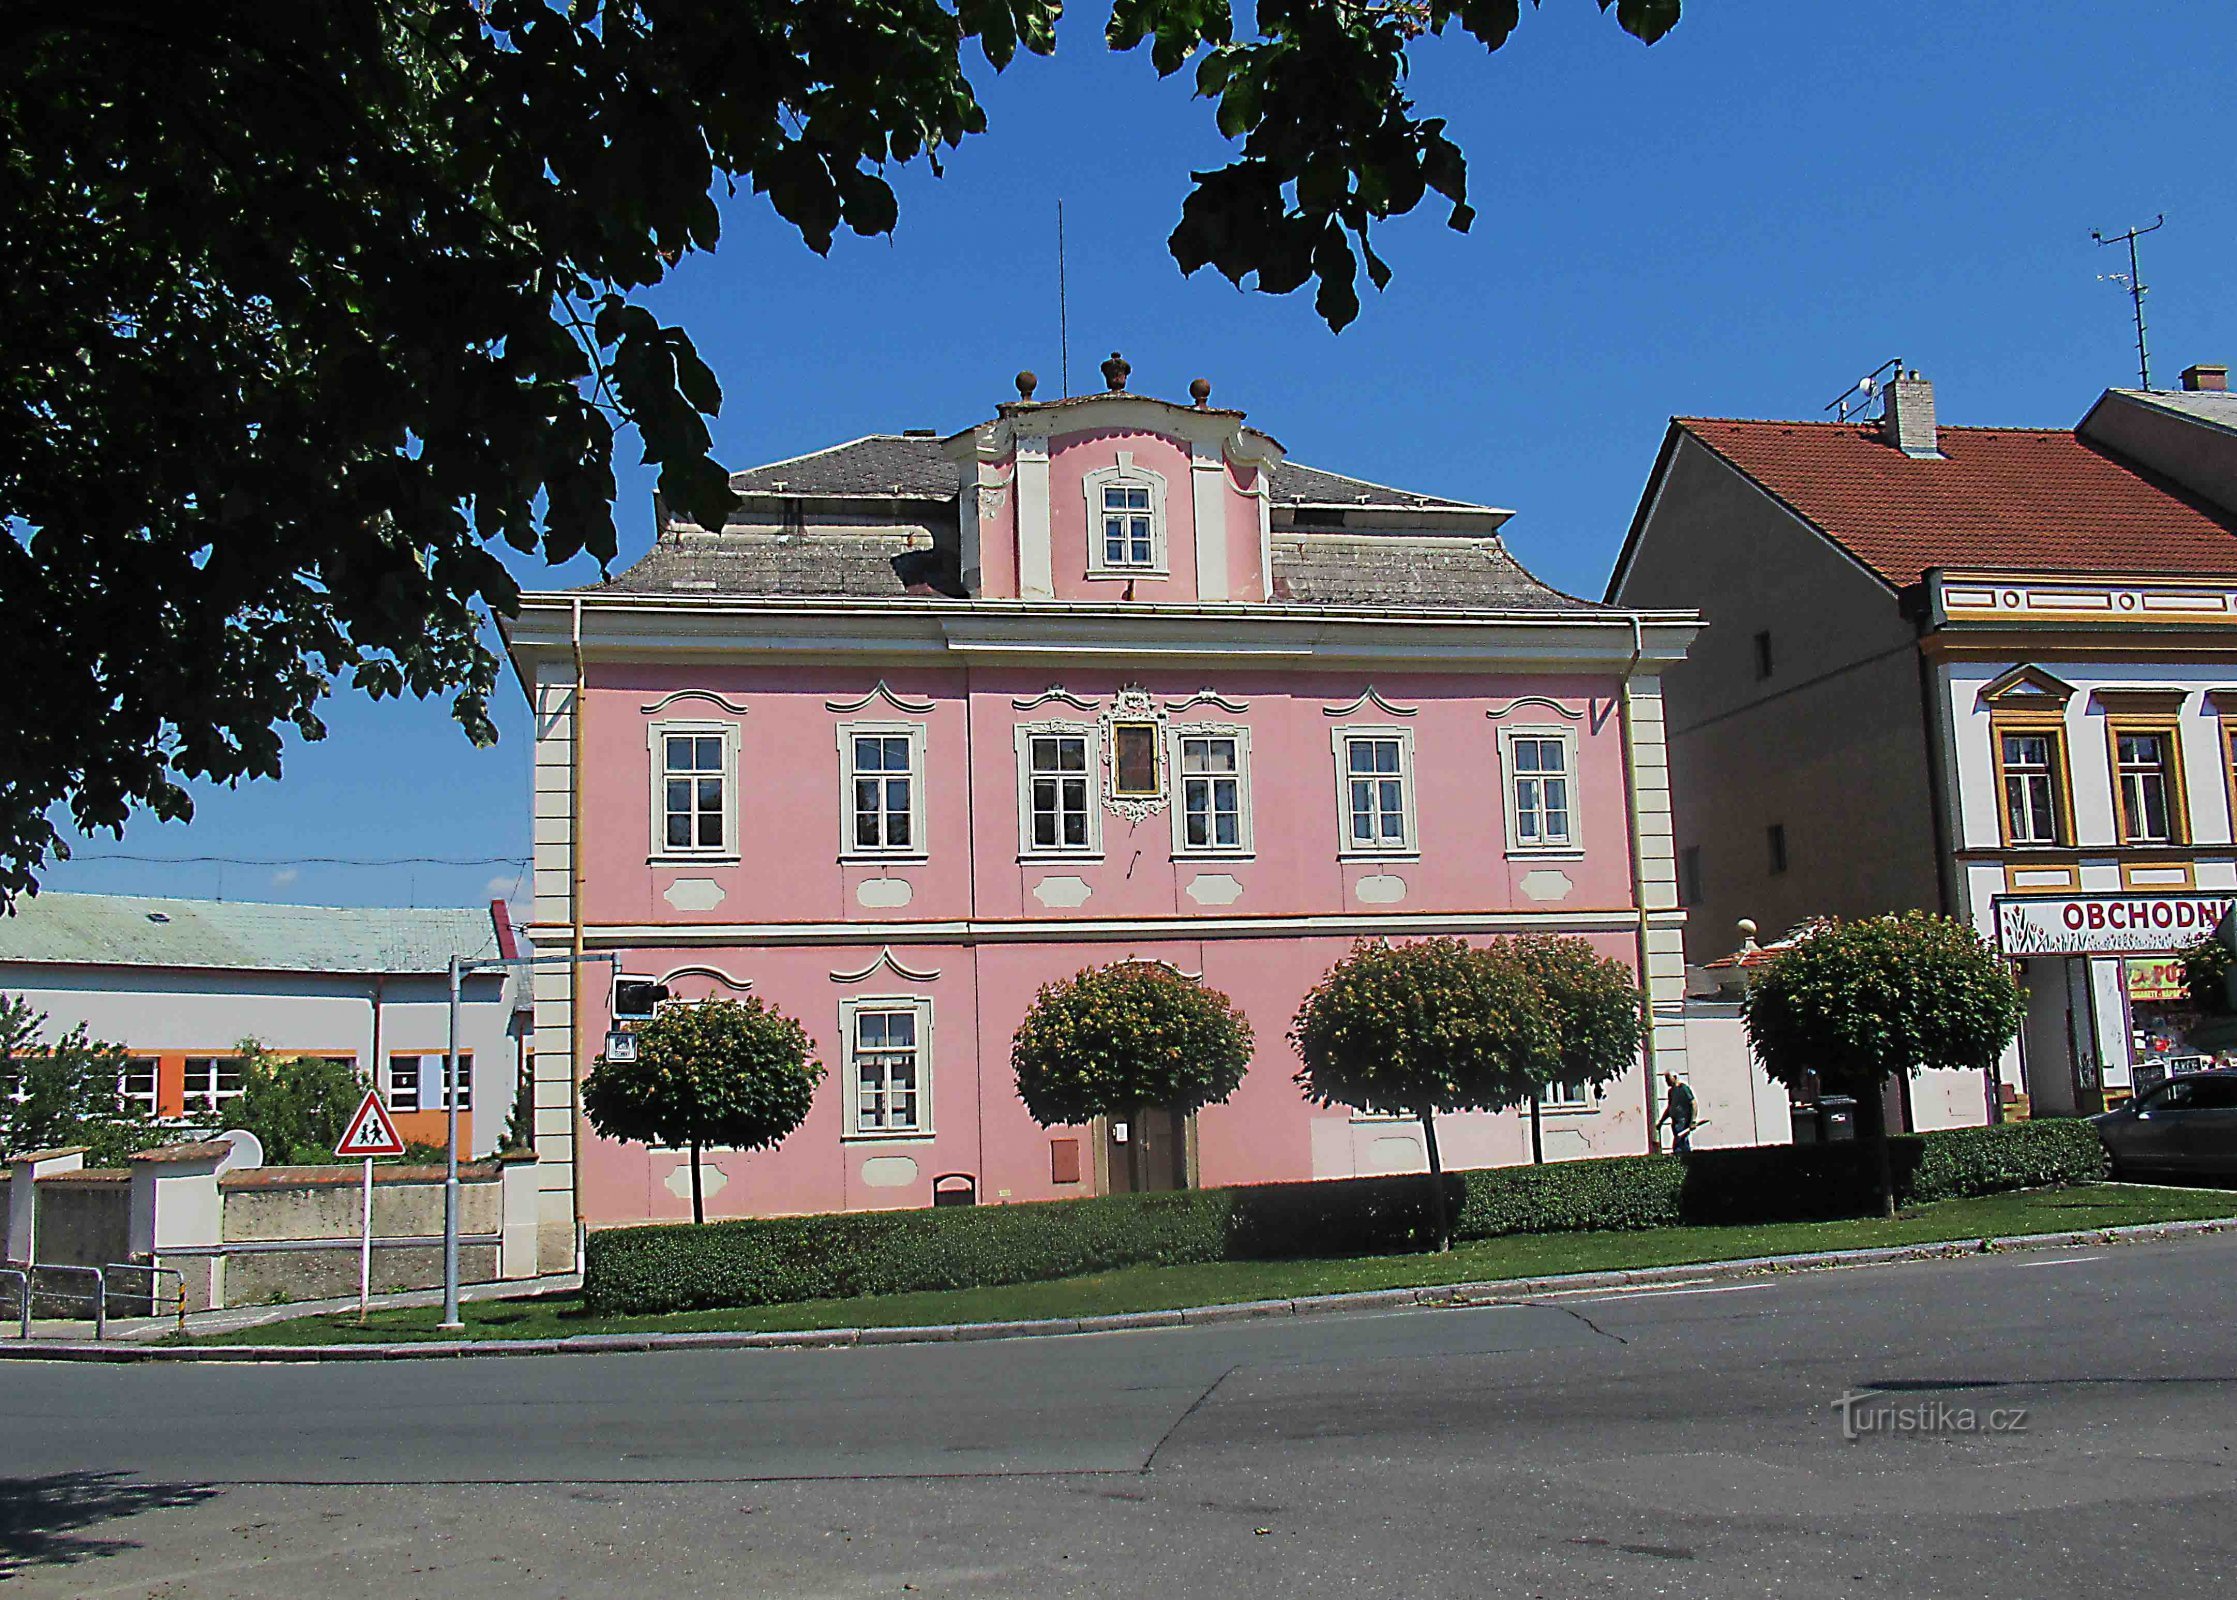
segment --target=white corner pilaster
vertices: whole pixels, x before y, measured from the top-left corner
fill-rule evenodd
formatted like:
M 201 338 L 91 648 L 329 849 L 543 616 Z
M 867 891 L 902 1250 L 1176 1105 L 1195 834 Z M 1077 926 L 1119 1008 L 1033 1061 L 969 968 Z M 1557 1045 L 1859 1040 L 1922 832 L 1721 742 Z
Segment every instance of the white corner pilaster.
M 1018 568 L 1020 597 L 1026 599 L 1054 599 L 1049 450 L 1047 436 L 1020 435 L 1016 438 L 1015 517 L 1018 533 Z
M 1191 443 L 1192 514 L 1194 526 L 1194 553 L 1198 598 L 1209 601 L 1225 601 L 1231 596 L 1224 498 L 1224 452 L 1218 440 L 1196 440 Z

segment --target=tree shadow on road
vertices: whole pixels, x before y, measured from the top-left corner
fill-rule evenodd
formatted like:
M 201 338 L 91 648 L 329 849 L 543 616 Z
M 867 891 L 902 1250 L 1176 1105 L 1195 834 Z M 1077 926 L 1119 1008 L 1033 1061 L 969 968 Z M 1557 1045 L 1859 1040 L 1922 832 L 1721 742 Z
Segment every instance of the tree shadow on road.
M 138 1547 L 133 1540 L 95 1536 L 87 1531 L 110 1522 L 148 1512 L 196 1504 L 220 1492 L 204 1486 L 136 1483 L 120 1472 L 77 1471 L 30 1478 L 0 1478 L 0 1582 L 37 1567 L 64 1566 Z

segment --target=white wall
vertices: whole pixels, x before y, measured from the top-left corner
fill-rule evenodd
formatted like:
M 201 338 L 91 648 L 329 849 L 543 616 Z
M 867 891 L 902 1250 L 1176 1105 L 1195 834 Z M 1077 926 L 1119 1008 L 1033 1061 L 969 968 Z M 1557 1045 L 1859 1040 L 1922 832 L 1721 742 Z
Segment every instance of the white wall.
M 227 1054 L 248 1037 L 275 1051 L 352 1056 L 363 1070 L 374 1059 L 374 980 L 369 976 L 264 972 L 196 972 L 157 968 L 107 968 L 0 962 L 0 994 L 20 996 L 48 1016 L 47 1036 L 58 1037 L 82 1022 L 91 1036 L 139 1053 Z M 501 975 L 471 976 L 461 991 L 460 1046 L 472 1054 L 473 1154 L 494 1151 L 510 1116 L 517 1065 Z M 444 1052 L 448 1038 L 448 988 L 444 977 L 388 977 L 381 986 L 380 1055 Z

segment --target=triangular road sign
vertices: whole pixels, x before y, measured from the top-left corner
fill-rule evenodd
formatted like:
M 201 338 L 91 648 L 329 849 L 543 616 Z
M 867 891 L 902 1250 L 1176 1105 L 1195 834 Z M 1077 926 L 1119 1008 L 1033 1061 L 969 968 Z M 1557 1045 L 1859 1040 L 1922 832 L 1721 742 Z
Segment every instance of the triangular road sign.
M 401 1155 L 405 1152 L 405 1145 L 389 1113 L 376 1092 L 368 1092 L 336 1147 L 337 1156 L 348 1158 L 364 1158 Z

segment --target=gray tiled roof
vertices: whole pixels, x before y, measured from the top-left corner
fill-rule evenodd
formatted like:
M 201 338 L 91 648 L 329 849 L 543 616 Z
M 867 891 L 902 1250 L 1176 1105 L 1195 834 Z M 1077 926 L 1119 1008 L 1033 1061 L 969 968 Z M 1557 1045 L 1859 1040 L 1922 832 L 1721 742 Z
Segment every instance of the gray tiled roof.
M 449 957 L 490 958 L 498 954 L 491 914 L 485 907 L 437 908 L 331 907 L 49 892 L 18 898 L 13 915 L 0 916 L 0 962 L 353 973 L 424 974 L 445 971 Z
M 1599 611 L 1604 606 L 1562 594 L 1524 570 L 1498 539 L 1409 539 L 1303 534 L 1273 538 L 1272 553 L 1277 598 L 1295 604 L 1488 610 Z
M 2121 390 L 2114 391 L 2132 400 L 2148 404 L 2193 420 L 2237 431 L 2237 392 L 2221 391 L 2160 391 Z
M 955 467 L 936 438 L 881 433 L 732 475 L 735 489 L 810 500 L 905 499 L 932 503 L 900 510 L 878 505 L 805 517 L 749 507 L 717 534 L 687 526 L 668 528 L 644 557 L 599 587 L 609 592 L 742 595 L 797 598 L 898 598 L 906 594 L 960 596 Z M 1487 509 L 1286 462 L 1274 470 L 1271 493 L 1277 503 L 1378 509 L 1399 528 L 1339 533 L 1277 530 L 1273 545 L 1277 603 L 1470 609 L 1598 610 L 1598 604 L 1565 596 L 1531 576 L 1496 537 L 1407 536 L 1389 512 Z
M 731 485 L 736 490 L 814 497 L 899 496 L 946 501 L 956 497 L 957 477 L 954 464 L 943 455 L 943 441 L 935 437 L 876 434 L 732 474 Z M 1284 460 L 1273 470 L 1271 488 L 1275 501 L 1404 508 L 1469 506 L 1469 502 L 1418 494 Z

